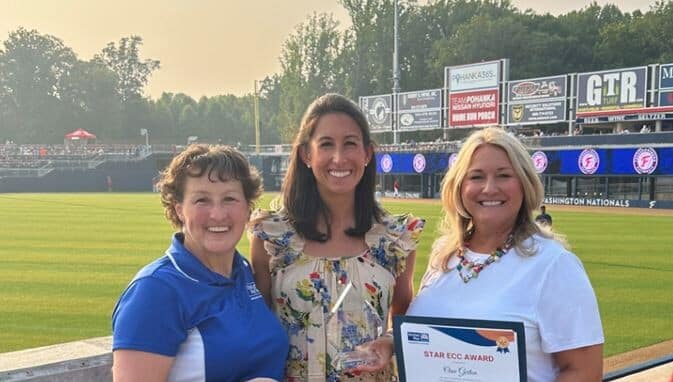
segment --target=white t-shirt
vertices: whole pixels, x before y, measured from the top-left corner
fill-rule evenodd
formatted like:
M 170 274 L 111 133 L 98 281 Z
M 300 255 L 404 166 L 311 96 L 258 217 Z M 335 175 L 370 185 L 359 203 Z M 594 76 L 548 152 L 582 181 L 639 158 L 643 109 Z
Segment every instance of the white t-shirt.
M 537 249 L 535 256 L 521 256 L 512 248 L 500 260 L 487 266 L 478 276 L 465 284 L 455 270 L 434 275 L 421 289 L 407 311 L 407 315 L 433 317 L 494 320 L 522 322 L 525 330 L 528 382 L 551 382 L 557 377 L 558 371 L 553 362 L 552 353 L 603 343 L 604 339 L 596 297 L 580 260 L 573 254 L 564 249 L 558 242 L 536 235 L 533 239 Z M 489 256 L 468 251 L 465 255 L 468 260 L 482 262 Z M 453 266 L 456 261 L 455 256 L 448 265 Z

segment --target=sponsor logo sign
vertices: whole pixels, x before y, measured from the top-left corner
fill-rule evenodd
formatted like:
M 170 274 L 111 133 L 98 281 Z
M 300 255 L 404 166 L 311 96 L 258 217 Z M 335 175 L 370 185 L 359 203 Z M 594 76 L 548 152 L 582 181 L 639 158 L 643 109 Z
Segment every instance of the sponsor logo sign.
M 633 166 L 635 171 L 639 174 L 649 174 L 653 173 L 656 169 L 658 164 L 658 156 L 656 152 L 653 148 L 648 147 L 646 148 L 640 148 L 634 153 L 633 158 Z
M 448 168 L 450 168 L 453 166 L 457 159 L 458 155 L 457 153 L 452 153 L 449 157 L 448 164 Z
M 509 103 L 507 109 L 507 124 L 523 125 L 528 124 L 554 123 L 566 120 L 566 76 L 555 76 L 549 77 L 535 78 L 508 82 L 508 97 Z
M 536 78 L 508 82 L 508 97 L 509 102 L 513 102 L 534 101 L 542 99 L 559 98 L 566 96 L 566 76 L 556 76 L 552 77 Z
M 424 170 L 426 166 L 426 160 L 424 155 L 422 154 L 416 154 L 413 159 L 412 165 L 413 164 L 414 171 L 418 173 L 422 173 Z
M 645 121 L 668 120 L 673 120 L 673 113 L 640 113 L 636 114 L 622 114 L 618 115 L 594 116 L 580 117 L 576 119 L 577 123 L 589 124 L 604 123 L 630 121 Z
M 566 120 L 565 116 L 566 106 L 565 100 L 559 100 L 555 101 L 539 102 L 530 103 L 510 104 L 508 105 L 507 124 L 514 124 L 523 125 L 528 124 L 553 123 Z
M 669 90 L 671 91 L 660 91 L 659 96 L 659 101 L 658 105 L 661 106 L 673 106 L 673 90 Z
M 546 169 L 548 165 L 548 159 L 545 153 L 541 151 L 537 151 L 532 154 L 531 158 L 535 169 L 537 173 L 543 173 Z
M 445 87 L 451 92 L 479 89 L 492 88 L 498 87 L 500 78 L 500 61 L 489 62 L 451 67 L 445 67 Z
M 659 89 L 665 89 L 669 88 L 673 89 L 673 63 L 669 64 L 665 64 L 660 66 L 659 75 Z
M 579 73 L 577 79 L 577 105 L 576 110 L 578 114 L 583 113 L 623 109 L 640 108 L 645 107 L 647 79 L 646 67 L 631 68 L 596 72 Z
M 580 154 L 578 158 L 578 166 L 581 172 L 588 175 L 594 174 L 598 169 L 600 162 L 600 158 L 598 153 L 593 149 L 584 149 Z
M 544 204 L 561 205 L 586 206 L 609 207 L 630 207 L 631 201 L 626 199 L 608 199 L 586 198 L 558 197 L 544 197 Z
M 392 170 L 393 166 L 393 161 L 392 157 L 388 154 L 384 154 L 381 158 L 380 163 L 381 168 L 384 173 L 388 173 Z
M 360 106 L 366 117 L 372 131 L 387 131 L 392 130 L 392 95 L 389 94 L 385 95 L 360 97 Z
M 398 115 L 398 128 L 404 129 L 441 128 L 441 89 L 428 90 L 402 93 L 397 95 Z
M 495 89 L 477 91 L 456 93 L 457 94 L 449 94 L 449 126 L 472 126 L 497 124 L 499 121 L 499 91 Z

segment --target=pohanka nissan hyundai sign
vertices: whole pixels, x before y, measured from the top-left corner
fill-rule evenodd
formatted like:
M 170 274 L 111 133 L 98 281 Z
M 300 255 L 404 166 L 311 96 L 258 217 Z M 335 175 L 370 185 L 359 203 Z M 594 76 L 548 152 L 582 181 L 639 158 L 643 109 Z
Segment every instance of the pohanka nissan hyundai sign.
M 501 69 L 501 60 L 445 68 L 445 87 L 447 91 L 448 127 L 462 127 L 499 124 L 500 116 L 499 108 Z
M 577 105 L 576 114 L 625 109 L 641 108 L 645 107 L 647 79 L 647 67 L 640 67 L 594 72 L 580 73 L 577 77 Z

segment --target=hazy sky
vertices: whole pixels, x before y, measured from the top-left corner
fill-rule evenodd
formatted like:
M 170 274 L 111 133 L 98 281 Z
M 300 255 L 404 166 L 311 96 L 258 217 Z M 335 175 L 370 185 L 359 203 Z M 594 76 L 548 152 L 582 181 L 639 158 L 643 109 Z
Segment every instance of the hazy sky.
M 6 41 L 9 32 L 21 26 L 58 37 L 77 54 L 80 59 L 88 60 L 109 42 L 118 42 L 120 38 L 137 34 L 145 40 L 141 51 L 142 57 L 161 60 L 161 69 L 153 73 L 145 92 L 156 99 L 162 91 L 183 92 L 197 99 L 203 95 L 252 93 L 254 80 L 259 80 L 280 70 L 278 59 L 283 42 L 306 17 L 314 12 L 333 13 L 344 26 L 350 23 L 347 14 L 336 0 L 78 0 L 0 0 L 0 41 Z M 521 9 L 533 8 L 536 12 L 557 14 L 584 7 L 591 2 L 576 0 L 514 0 L 512 4 Z M 648 10 L 655 0 L 625 0 L 611 1 L 599 0 L 598 4 L 615 3 L 623 11 Z

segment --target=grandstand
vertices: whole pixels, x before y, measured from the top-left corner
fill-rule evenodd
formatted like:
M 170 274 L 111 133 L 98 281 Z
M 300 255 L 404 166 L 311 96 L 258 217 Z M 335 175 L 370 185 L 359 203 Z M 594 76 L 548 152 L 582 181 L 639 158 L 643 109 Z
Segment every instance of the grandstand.
M 612 207 L 673 208 L 673 131 L 647 133 L 546 136 L 520 137 L 527 146 L 545 187 L 546 203 Z M 111 178 L 114 191 L 152 191 L 156 176 L 184 146 L 168 145 L 115 145 L 95 144 L 72 151 L 62 145 L 0 145 L 0 192 L 108 192 L 107 177 Z M 381 196 L 392 196 L 393 179 L 398 178 L 402 186 L 402 195 L 411 198 L 438 198 L 443 176 L 461 145 L 461 141 L 436 141 L 378 146 L 376 158 L 378 177 L 378 190 Z M 279 191 L 287 168 L 290 145 L 269 145 L 260 147 L 259 153 L 254 146 L 242 147 L 252 162 L 262 172 L 265 190 Z

